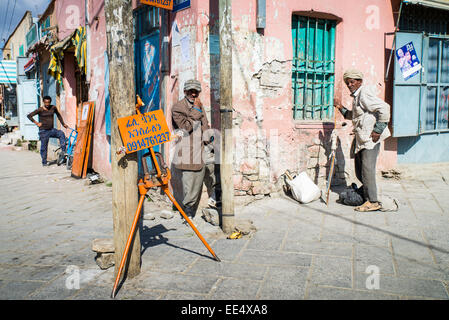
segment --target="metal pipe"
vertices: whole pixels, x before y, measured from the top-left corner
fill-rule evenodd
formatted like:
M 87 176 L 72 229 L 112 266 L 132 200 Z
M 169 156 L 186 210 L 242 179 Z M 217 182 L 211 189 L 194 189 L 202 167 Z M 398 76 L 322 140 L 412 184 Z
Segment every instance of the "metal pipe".
M 260 29 L 264 29 L 266 26 L 266 0 L 258 0 L 257 3 L 257 13 L 256 24 L 256 28 Z
M 145 199 L 145 194 L 141 194 L 140 197 L 138 207 L 135 214 L 130 233 L 129 234 L 123 255 L 120 264 L 118 272 L 115 281 L 111 296 L 113 299 L 115 296 L 116 292 L 121 276 L 125 263 L 127 259 L 132 240 L 134 239 L 135 230 L 140 217 L 140 212 L 142 208 L 144 199 Z
M 399 28 L 399 24 L 401 16 L 403 1 L 401 0 L 398 16 L 396 23 L 394 34 L 393 42 L 392 47 L 389 58 L 386 72 L 385 77 L 385 82 L 389 81 L 388 80 L 388 75 L 391 63 L 392 56 L 395 49 L 394 50 L 396 43 L 396 32 L 397 32 Z

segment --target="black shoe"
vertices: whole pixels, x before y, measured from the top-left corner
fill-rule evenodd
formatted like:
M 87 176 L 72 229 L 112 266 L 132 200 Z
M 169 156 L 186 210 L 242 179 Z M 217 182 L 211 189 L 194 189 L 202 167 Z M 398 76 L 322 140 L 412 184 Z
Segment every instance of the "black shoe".
M 47 163 L 43 163 L 42 166 L 45 167 L 49 167 L 49 164 Z
M 66 158 L 65 159 L 65 154 L 61 153 L 60 153 L 58 158 L 57 165 L 59 166 L 64 163 Z

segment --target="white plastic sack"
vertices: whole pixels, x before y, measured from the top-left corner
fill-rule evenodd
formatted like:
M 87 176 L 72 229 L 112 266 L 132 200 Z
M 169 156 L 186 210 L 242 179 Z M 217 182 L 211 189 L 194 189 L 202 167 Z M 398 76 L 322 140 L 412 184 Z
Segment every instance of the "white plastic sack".
M 293 197 L 298 201 L 305 204 L 316 200 L 320 198 L 321 194 L 320 190 L 309 177 L 306 172 L 302 172 L 292 180 L 286 180 L 287 184 L 290 186 Z

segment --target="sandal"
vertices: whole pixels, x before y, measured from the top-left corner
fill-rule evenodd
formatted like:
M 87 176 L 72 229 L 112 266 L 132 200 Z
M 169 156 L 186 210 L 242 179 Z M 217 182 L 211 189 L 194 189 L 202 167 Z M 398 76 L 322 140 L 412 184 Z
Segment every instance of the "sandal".
M 367 201 L 363 204 L 364 205 L 359 206 L 354 209 L 355 211 L 364 212 L 376 211 L 381 209 L 382 208 L 379 202 L 371 203 L 373 202 Z

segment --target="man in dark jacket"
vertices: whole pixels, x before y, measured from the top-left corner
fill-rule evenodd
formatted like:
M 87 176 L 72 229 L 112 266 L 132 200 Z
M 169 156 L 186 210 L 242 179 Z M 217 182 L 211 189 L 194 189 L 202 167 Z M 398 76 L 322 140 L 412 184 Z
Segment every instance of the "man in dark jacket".
M 183 193 L 184 197 L 183 202 L 184 210 L 189 217 L 194 217 L 201 195 L 203 183 L 211 182 L 209 186 L 211 196 L 215 191 L 216 180 L 214 175 L 213 164 L 205 164 L 203 157 L 205 151 L 204 146 L 211 142 L 210 129 L 208 121 L 203 106 L 199 97 L 201 90 L 201 85 L 199 81 L 195 80 L 187 80 L 184 86 L 184 90 L 185 98 L 181 100 L 172 107 L 172 123 L 174 128 L 182 138 L 178 142 L 173 161 L 176 168 L 182 171 L 182 175 Z
M 61 151 L 58 161 L 58 163 L 62 162 L 64 155 L 66 151 L 66 138 L 64 133 L 60 130 L 55 129 L 53 124 L 54 122 L 54 114 L 56 114 L 59 120 L 63 127 L 68 128 L 63 119 L 55 105 L 51 105 L 51 97 L 47 96 L 43 97 L 44 106 L 39 108 L 32 112 L 27 115 L 28 119 L 39 127 L 39 137 L 41 142 L 41 146 L 40 151 L 43 166 L 48 166 L 47 159 L 47 153 L 49 138 L 58 138 L 60 143 Z M 36 115 L 39 115 L 39 123 L 32 118 Z

